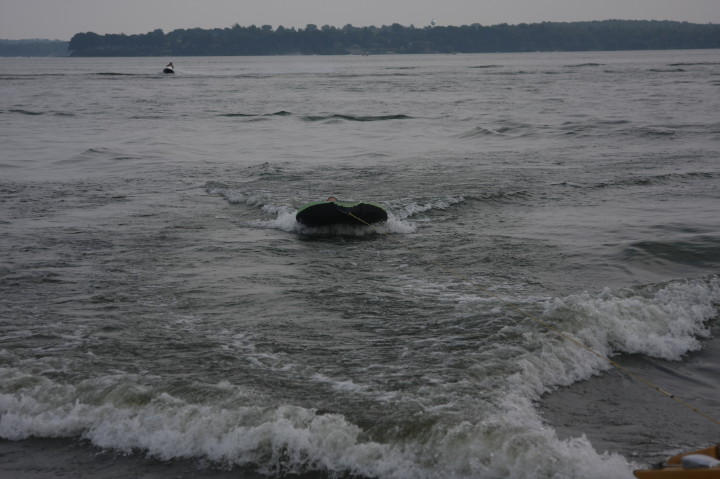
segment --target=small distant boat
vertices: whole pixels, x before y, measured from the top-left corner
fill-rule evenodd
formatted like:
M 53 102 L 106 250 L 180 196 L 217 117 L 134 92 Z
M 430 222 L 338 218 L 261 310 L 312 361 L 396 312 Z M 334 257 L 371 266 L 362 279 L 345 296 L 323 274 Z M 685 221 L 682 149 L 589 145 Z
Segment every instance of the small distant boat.
M 634 471 L 634 475 L 640 479 L 716 479 L 720 478 L 720 456 L 719 445 L 674 456 L 670 458 L 653 469 L 641 470 Z
M 174 74 L 174 69 L 172 68 L 166 67 L 163 69 L 163 73 Z
M 348 225 L 357 226 L 370 225 L 388 220 L 388 217 L 386 210 L 382 206 L 368 202 L 351 203 L 334 201 L 320 201 L 306 204 L 299 208 L 296 214 L 296 220 L 303 225 L 313 227 L 319 227 L 337 225 Z

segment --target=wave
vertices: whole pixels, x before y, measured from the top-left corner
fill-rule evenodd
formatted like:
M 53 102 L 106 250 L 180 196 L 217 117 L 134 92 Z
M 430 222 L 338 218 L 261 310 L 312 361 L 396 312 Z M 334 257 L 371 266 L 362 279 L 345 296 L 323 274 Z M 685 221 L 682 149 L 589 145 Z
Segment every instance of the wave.
M 264 207 L 269 198 L 268 195 L 256 193 L 245 193 L 239 190 L 217 182 L 209 182 L 205 185 L 205 189 L 209 194 L 222 196 L 225 200 L 232 204 L 244 204 L 249 206 Z
M 406 219 L 431 210 L 445 210 L 456 204 L 462 203 L 465 199 L 461 196 L 459 197 L 449 197 L 437 199 L 422 203 L 412 202 L 404 204 L 395 208 L 395 215 L 401 219 Z
M 50 115 L 57 116 L 76 116 L 72 113 L 57 111 L 40 111 L 21 109 L 9 109 L 5 111 L 8 113 L 27 115 L 32 116 Z
M 545 316 L 562 325 L 567 330 L 570 326 L 573 335 L 595 350 L 609 357 L 617 353 L 646 355 L 667 360 L 680 360 L 685 354 L 702 348 L 699 339 L 711 337 L 708 322 L 718 315 L 715 305 L 720 299 L 720 280 L 714 275 L 706 278 L 674 281 L 670 283 L 625 289 L 619 291 L 605 290 L 597 294 L 585 293 L 549 301 L 546 305 Z M 566 375 L 562 382 L 575 381 L 572 375 Z M 582 374 L 578 379 L 586 379 Z
M 68 76 L 68 74 L 60 73 L 41 73 L 37 74 L 25 73 L 18 74 L 6 73 L 2 73 L 0 76 L 0 80 L 31 80 L 37 78 L 57 77 L 61 77 Z
M 460 134 L 456 137 L 462 139 L 467 139 L 489 137 L 504 137 L 510 139 L 514 139 L 534 136 L 540 133 L 541 129 L 529 124 L 513 122 L 507 122 L 496 127 L 483 126 L 479 126 Z
M 37 116 L 48 115 L 64 117 L 73 117 L 76 115 L 74 113 L 59 111 L 40 111 L 16 108 L 14 109 L 9 109 L 4 111 L 4 113 L 17 114 L 31 116 Z M 0 113 L 3 113 L 1 110 L 0 109 Z
M 620 179 L 616 181 L 584 184 L 561 182 L 555 185 L 578 187 L 582 188 L 586 187 L 591 188 L 626 187 L 645 186 L 657 184 L 676 183 L 694 183 L 698 181 L 708 180 L 712 180 L 720 177 L 720 173 L 712 171 L 699 171 L 695 172 L 671 173 L 642 176 L 633 176 Z
M 358 227 L 343 225 L 315 228 L 306 227 L 294 221 L 295 211 L 286 210 L 279 212 L 278 216 L 274 221 L 254 223 L 258 226 L 272 227 L 286 231 L 291 231 L 315 235 L 340 235 L 363 236 L 379 233 L 384 234 L 390 233 L 407 234 L 415 232 L 418 227 L 408 219 L 412 217 L 433 210 L 444 210 L 465 200 L 461 197 L 449 197 L 430 201 L 425 203 L 391 201 L 388 210 L 388 220 L 384 223 L 378 224 L 371 227 L 363 226 Z
M 115 376 L 87 381 L 77 389 L 50 380 L 34 381 L 33 387 L 23 386 L 22 381 L 33 380 L 15 370 L 5 368 L 0 373 L 5 384 L 16 386 L 17 394 L 0 394 L 0 408 L 5 412 L 0 428 L 0 437 L 16 440 L 32 437 L 82 437 L 96 446 L 128 454 L 140 451 L 158 460 L 202 459 L 224 468 L 248 466 L 273 477 L 307 473 L 402 479 L 494 477 L 534 478 L 545 476 L 539 471 L 546 468 L 561 469 L 556 477 L 621 477 L 630 471 L 621 457 L 595 454 L 585 438 L 558 443 L 547 428 L 534 424 L 539 433 L 531 437 L 514 435 L 529 428 L 527 417 L 510 408 L 503 418 L 491 417 L 478 424 L 462 423 L 448 429 L 437 428 L 424 445 L 410 442 L 386 443 L 364 438 L 360 427 L 348 421 L 344 416 L 296 406 L 238 406 L 246 398 L 241 391 L 234 393 L 234 403 L 210 405 L 190 402 L 164 392 L 150 397 L 134 384 Z M 240 389 L 226 383 L 209 386 L 209 391 L 227 395 L 223 389 Z M 132 392 L 140 396 L 141 404 L 128 404 Z M 557 449 L 549 457 L 543 457 L 550 445 Z
M 585 139 L 589 138 L 640 139 L 664 139 L 673 140 L 679 137 L 694 135 L 714 136 L 717 132 L 717 125 L 713 123 L 705 124 L 661 124 L 655 125 L 639 124 L 623 119 L 589 119 L 578 121 L 566 121 L 559 124 L 532 124 L 510 121 L 501 121 L 494 125 L 481 125 L 456 135 L 459 139 L 469 139 L 493 137 L 510 140 L 526 138 L 546 138 L 550 139 L 567 138 Z M 549 99 L 545 101 L 557 101 L 557 99 Z
M 33 111 L 21 109 L 9 109 L 11 110 L 6 110 L 11 113 L 16 113 L 33 116 L 37 116 L 46 114 L 46 112 L 40 111 Z
M 708 235 L 698 235 L 691 239 L 670 241 L 646 241 L 636 242 L 628 246 L 622 253 L 623 261 L 634 262 L 651 266 L 672 264 L 687 265 L 697 268 L 717 268 L 720 264 L 720 237 Z
M 134 382 L 127 378 L 109 377 L 87 382 L 79 389 L 92 392 L 90 398 L 69 386 L 47 380 L 36 381 L 16 370 L 0 368 L 0 375 L 7 386 L 13 384 L 21 390 L 20 394 L 0 394 L 0 409 L 4 412 L 0 426 L 0 437 L 16 440 L 32 437 L 82 437 L 97 446 L 127 453 L 143 450 L 149 456 L 166 461 L 187 458 L 203 458 L 223 467 L 251 465 L 258 466 L 258 472 L 275 476 L 315 471 L 353 471 L 370 477 L 395 470 L 394 476 L 401 477 L 399 472 L 418 470 L 411 461 L 389 446 L 359 439 L 360 429 L 337 414 L 321 414 L 311 409 L 292 406 L 267 407 L 257 406 L 218 405 L 212 406 L 189 402 L 164 392 L 150 397 Z M 224 382 L 211 388 L 221 391 L 233 387 Z M 35 383 L 32 388 L 22 387 L 21 382 L 30 380 Z M 45 393 L 34 400 L 30 389 Z M 140 402 L 140 406 L 129 404 L 134 396 Z M 240 391 L 234 399 L 241 401 L 245 399 Z
M 100 160 L 103 161 L 110 161 L 145 160 L 149 158 L 136 155 L 129 155 L 119 151 L 108 148 L 100 147 L 95 148 L 90 148 L 75 156 L 69 158 L 57 160 L 56 163 L 75 163 L 92 162 Z
M 649 71 L 655 73 L 677 73 L 686 72 L 687 70 L 680 68 L 664 69 L 652 68 L 647 71 Z
M 341 121 L 365 122 L 384 121 L 412 119 L 412 117 L 403 114 L 383 115 L 369 115 L 365 116 L 361 115 L 335 114 L 330 114 L 326 115 L 310 115 L 302 116 L 301 119 L 308 122 Z M 227 113 L 219 114 L 220 117 L 239 118 L 260 118 L 293 116 L 293 113 L 282 110 L 272 113 L 261 114 L 253 113 Z
M 524 190 L 520 190 L 516 191 L 501 191 L 489 193 L 479 196 L 472 196 L 466 197 L 466 199 L 486 203 L 500 203 L 515 202 L 532 198 L 532 194 L 528 191 Z
M 197 400 L 167 392 L 167 386 L 150 375 L 119 374 L 89 378 L 72 385 L 64 374 L 53 379 L 11 367 L 0 368 L 0 438 L 18 440 L 33 437 L 82 437 L 98 447 L 129 453 L 139 452 L 160 460 L 199 459 L 224 468 L 247 466 L 267 475 L 319 474 L 400 479 L 441 477 L 456 478 L 629 477 L 633 465 L 617 454 L 597 453 L 585 436 L 562 440 L 543 422 L 535 402 L 541 395 L 557 387 L 582 381 L 610 367 L 597 357 L 537 327 L 519 329 L 519 325 L 508 325 L 497 333 L 501 336 L 517 335 L 502 376 L 493 390 L 470 389 L 466 402 L 489 406 L 476 416 L 466 414 L 459 420 L 443 412 L 451 403 L 419 409 L 410 431 L 385 436 L 369 433 L 342 414 L 289 404 L 280 404 L 240 385 L 224 382 L 198 385 L 205 399 Z M 698 339 L 710 336 L 706 323 L 718 313 L 714 304 L 720 300 L 718 277 L 613 291 L 578 294 L 546 301 L 543 317 L 602 354 L 643 354 L 673 360 L 701 347 Z M 316 374 L 312 379 L 344 394 L 369 394 L 367 385 Z M 415 401 L 422 406 L 422 398 L 398 393 L 397 402 Z M 474 377 L 476 365 L 469 365 L 468 381 Z
M 375 224 L 371 226 L 362 225 L 358 226 L 346 225 L 334 225 L 322 227 L 309 227 L 298 223 L 295 219 L 296 210 L 279 212 L 276 219 L 264 221 L 259 220 L 250 222 L 251 226 L 262 228 L 278 229 L 283 231 L 297 233 L 312 236 L 351 236 L 358 237 L 369 236 L 379 234 L 388 234 L 392 233 L 401 234 L 409 234 L 416 230 L 416 226 L 395 216 L 392 212 L 388 212 L 388 220 L 383 223 Z
M 711 66 L 720 65 L 720 62 L 682 62 L 680 63 L 671 63 L 667 65 L 670 66 L 675 67 L 684 66 Z
M 279 116 L 292 116 L 292 112 L 282 111 L 266 114 L 241 113 L 227 113 L 217 115 L 223 117 L 231 117 L 252 118 L 264 117 Z
M 308 227 L 296 221 L 296 208 L 289 205 L 274 205 L 268 195 L 255 193 L 248 193 L 217 183 L 211 182 L 206 185 L 206 191 L 210 194 L 222 196 L 225 200 L 232 204 L 240 204 L 260 209 L 265 215 L 272 215 L 276 217 L 269 219 L 252 219 L 245 222 L 248 226 L 255 228 L 277 229 L 286 232 L 313 235 L 331 235 L 364 236 L 380 233 L 410 233 L 414 231 L 415 227 L 389 211 L 387 222 L 370 227 L 364 226 L 338 225 L 323 227 Z
M 99 73 L 95 73 L 92 75 L 101 76 L 147 76 L 149 75 L 145 74 L 123 73 L 121 72 L 97 72 Z
M 518 122 L 503 122 L 495 126 L 479 126 L 456 136 L 461 139 L 491 137 L 497 137 L 511 139 L 544 137 L 555 138 L 566 136 L 589 136 L 612 135 L 618 134 L 618 128 L 631 123 L 626 120 L 594 120 L 585 122 L 567 121 L 559 125 L 536 125 Z
M 340 120 L 363 122 L 398 120 L 412 119 L 412 117 L 403 114 L 381 115 L 359 116 L 361 115 L 333 114 L 327 115 L 311 115 L 302 117 L 305 120 L 314 122 L 317 121 Z
M 263 213 L 277 216 L 272 219 L 263 220 L 259 219 L 251 220 L 248 224 L 254 227 L 278 229 L 283 231 L 312 234 L 331 234 L 354 235 L 362 236 L 375 233 L 396 233 L 405 234 L 415 232 L 416 226 L 407 219 L 432 210 L 444 210 L 465 201 L 463 197 L 449 197 L 430 200 L 426 202 L 420 202 L 404 200 L 392 200 L 387 202 L 388 210 L 388 221 L 382 224 L 374 225 L 370 228 L 365 226 L 356 227 L 343 225 L 319 228 L 311 228 L 298 223 L 295 219 L 296 208 L 289 205 L 279 205 L 273 204 L 269 195 L 253 192 L 248 192 L 217 182 L 208 182 L 204 187 L 209 194 L 221 196 L 231 204 L 240 204 L 260 209 Z
M 264 115 L 255 114 L 235 113 L 226 113 L 224 114 L 220 114 L 217 116 L 224 117 L 255 117 L 262 116 Z

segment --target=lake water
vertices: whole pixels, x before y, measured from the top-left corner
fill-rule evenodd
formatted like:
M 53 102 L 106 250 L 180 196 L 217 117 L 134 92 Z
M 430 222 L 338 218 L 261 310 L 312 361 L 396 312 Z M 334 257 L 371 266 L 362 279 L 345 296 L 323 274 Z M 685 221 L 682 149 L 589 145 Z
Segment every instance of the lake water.
M 528 478 L 631 478 L 633 469 L 718 440 L 720 357 L 718 306 L 720 299 L 720 50 L 694 51 L 500 54 L 408 56 L 0 59 L 0 474 L 5 478 L 227 477 Z M 309 230 L 294 221 L 297 207 L 329 196 L 382 203 L 391 215 L 386 225 Z M 607 357 L 711 417 L 700 415 L 622 372 L 594 353 Z M 177 67 L 174 76 L 160 72 L 171 59 Z

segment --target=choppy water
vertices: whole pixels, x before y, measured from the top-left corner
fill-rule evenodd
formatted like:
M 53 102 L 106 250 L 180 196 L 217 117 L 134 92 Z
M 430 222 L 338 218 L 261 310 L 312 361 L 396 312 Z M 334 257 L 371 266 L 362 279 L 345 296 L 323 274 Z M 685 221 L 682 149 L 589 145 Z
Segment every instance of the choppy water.
M 685 449 L 718 441 L 718 426 L 626 376 L 521 313 L 541 319 L 714 416 L 720 415 L 718 323 L 720 251 L 720 51 L 704 51 L 347 57 L 175 58 L 176 75 L 158 73 L 168 59 L 0 59 L 0 333 L 0 469 L 5 477 L 260 477 L 299 474 L 303 477 L 456 478 L 630 478 L 632 469 Z M 293 220 L 296 207 L 332 194 L 344 200 L 369 200 L 387 205 L 391 219 L 378 229 L 307 230 Z

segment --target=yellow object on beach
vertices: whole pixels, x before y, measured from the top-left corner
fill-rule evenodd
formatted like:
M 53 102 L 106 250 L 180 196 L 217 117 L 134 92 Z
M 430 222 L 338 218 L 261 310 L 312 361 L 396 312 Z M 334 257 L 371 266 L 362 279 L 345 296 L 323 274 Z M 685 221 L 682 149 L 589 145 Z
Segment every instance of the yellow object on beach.
M 661 464 L 658 468 L 645 470 L 638 470 L 634 471 L 634 475 L 640 479 L 720 479 L 720 453 L 718 445 L 703 449 L 681 454 L 672 457 Z

